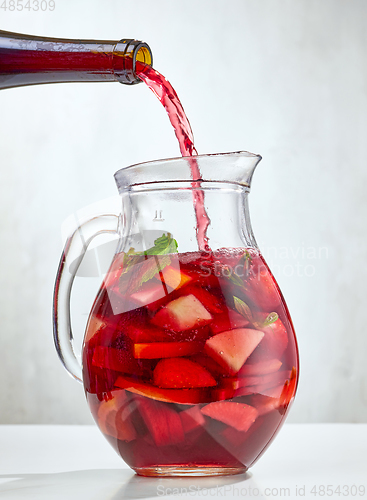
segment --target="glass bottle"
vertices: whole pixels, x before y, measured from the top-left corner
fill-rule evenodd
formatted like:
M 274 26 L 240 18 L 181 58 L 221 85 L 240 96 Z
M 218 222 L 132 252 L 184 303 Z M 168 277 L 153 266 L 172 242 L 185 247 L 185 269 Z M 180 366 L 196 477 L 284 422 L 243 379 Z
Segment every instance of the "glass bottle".
M 135 84 L 140 82 L 135 71 L 136 61 L 152 66 L 152 54 L 150 48 L 146 43 L 132 39 L 123 39 L 119 41 L 77 40 L 39 37 L 2 31 L 0 31 L 0 89 L 37 84 L 68 82 L 104 82 L 115 81 L 125 84 Z

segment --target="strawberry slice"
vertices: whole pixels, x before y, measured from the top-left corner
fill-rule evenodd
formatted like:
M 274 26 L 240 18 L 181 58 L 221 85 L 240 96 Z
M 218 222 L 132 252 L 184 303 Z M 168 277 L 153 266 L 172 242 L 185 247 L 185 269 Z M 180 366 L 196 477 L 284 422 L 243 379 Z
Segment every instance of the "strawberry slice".
M 221 401 L 211 403 L 201 408 L 201 412 L 205 415 L 216 420 L 218 420 L 236 429 L 236 430 L 245 432 L 249 429 L 256 419 L 258 415 L 258 411 L 253 407 L 242 403 Z
M 142 397 L 137 397 L 138 408 L 148 429 L 152 436 L 155 443 L 158 447 L 178 444 L 184 442 L 184 433 L 180 417 L 178 413 L 164 403 Z
M 254 364 L 245 363 L 240 370 L 237 375 L 240 377 L 245 376 L 260 375 L 264 375 L 278 371 L 282 364 L 281 360 L 275 359 L 261 361 Z
M 169 358 L 183 356 L 189 356 L 197 353 L 201 351 L 203 346 L 203 342 L 193 341 L 188 341 L 186 342 L 163 342 L 141 343 L 134 344 L 133 349 L 133 354 L 135 358 L 142 359 L 148 359 Z
M 165 284 L 168 289 L 177 289 L 182 287 L 193 280 L 189 275 L 172 266 L 173 265 L 168 265 L 159 273 L 153 277 L 160 280 Z
M 265 359 L 280 358 L 287 347 L 288 343 L 288 336 L 287 331 L 282 321 L 278 318 L 276 321 L 267 326 L 263 327 L 259 326 L 259 329 L 265 334 L 260 347 L 254 351 L 251 357 L 251 364 Z M 257 313 L 257 321 L 265 321 L 269 313 Z
M 115 386 L 119 388 L 124 389 L 135 394 L 141 395 L 156 400 L 166 402 L 182 404 L 190 404 L 190 405 L 209 402 L 213 400 L 211 393 L 206 388 L 182 389 L 162 389 L 148 383 L 138 382 L 135 378 L 123 376 L 119 376 L 115 382 Z
M 264 333 L 260 331 L 251 329 L 245 329 L 241 328 L 220 333 L 207 340 L 204 347 L 205 352 L 215 360 L 219 364 L 228 370 L 228 373 L 233 375 L 237 373 L 254 350 L 263 338 L 264 337 Z
M 233 309 L 228 309 L 225 313 L 219 314 L 215 316 L 213 321 L 210 327 L 214 334 L 220 333 L 234 329 L 242 328 L 246 327 L 250 324 L 248 320 L 243 316 L 237 312 L 232 310 Z
M 161 359 L 154 370 L 153 376 L 154 384 L 159 387 L 164 388 L 187 388 L 212 387 L 217 385 L 216 381 L 208 371 L 199 364 L 184 358 L 170 358 L 166 359 Z
M 212 320 L 212 316 L 205 308 L 202 304 L 193 294 L 182 296 L 177 299 L 170 302 L 156 313 L 152 320 L 153 324 L 162 328 L 170 329 L 178 332 L 195 328 L 209 324 Z
M 181 420 L 183 429 L 186 434 L 196 429 L 201 426 L 205 426 L 205 419 L 203 415 L 198 406 L 192 406 L 192 407 L 179 413 Z

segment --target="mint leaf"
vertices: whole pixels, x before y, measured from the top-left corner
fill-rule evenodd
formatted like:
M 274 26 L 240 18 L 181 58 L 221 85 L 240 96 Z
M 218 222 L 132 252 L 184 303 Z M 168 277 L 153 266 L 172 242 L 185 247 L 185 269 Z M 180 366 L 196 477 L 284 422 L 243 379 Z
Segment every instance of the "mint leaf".
M 140 261 L 141 254 L 134 251 L 136 250 L 132 247 L 131 247 L 128 252 L 124 254 L 123 261 L 123 273 L 127 271 L 129 267 L 130 267 Z
M 163 255 L 165 256 L 159 257 L 155 256 L 144 262 L 147 264 L 143 274 L 141 278 L 139 286 L 153 278 L 157 274 L 161 271 L 168 265 L 172 262 L 168 255 Z
M 277 313 L 275 312 L 271 312 L 267 317 L 265 320 L 262 325 L 263 327 L 268 326 L 278 320 L 279 317 Z
M 227 266 L 225 266 L 230 272 L 222 273 L 224 277 L 228 279 L 232 283 L 236 286 L 246 287 L 246 286 L 242 278 L 243 277 L 247 277 L 249 273 L 250 267 L 252 260 L 250 253 L 246 249 L 237 263 L 236 268 L 239 266 L 243 266 L 243 272 L 242 277 L 234 272 Z
M 234 304 L 237 311 L 243 316 L 251 322 L 253 322 L 252 314 L 250 309 L 248 305 L 245 302 L 238 298 L 234 296 Z
M 225 277 L 235 285 L 238 286 L 243 286 L 243 282 L 241 278 L 236 274 L 231 274 L 233 273 L 226 275 L 223 276 Z
M 172 238 L 171 234 L 167 232 L 167 236 L 164 234 L 158 238 L 154 241 L 154 247 L 151 248 L 143 252 L 146 255 L 161 255 L 171 253 L 177 253 L 178 244 L 176 240 Z
M 253 324 L 257 329 L 261 329 L 266 327 L 277 321 L 279 317 L 277 313 L 275 312 L 271 312 L 265 319 L 264 321 L 254 321 Z
M 144 259 L 140 258 L 140 262 L 138 262 L 133 265 L 121 275 L 119 286 L 120 293 L 125 294 L 131 294 L 137 291 L 143 284 L 151 279 L 164 269 L 168 265 L 172 262 L 168 255 L 164 255 L 162 256 L 148 256 Z
M 243 265 L 244 275 L 245 277 L 249 272 L 250 266 L 252 262 L 252 258 L 248 250 L 245 250 L 238 263 L 238 265 Z
M 242 259 L 244 259 L 244 264 L 246 271 L 248 271 L 250 266 L 252 262 L 252 258 L 249 252 L 246 250 L 243 255 Z
M 154 277 L 168 265 L 172 263 L 168 254 L 177 253 L 178 244 L 176 240 L 172 238 L 171 234 L 167 232 L 154 241 L 154 247 L 142 252 L 135 252 L 135 248 L 130 248 L 128 252 L 124 255 L 123 262 L 123 270 L 120 277 L 119 284 L 119 289 L 122 294 L 128 293 L 131 294 L 138 290 L 142 284 L 148 281 Z

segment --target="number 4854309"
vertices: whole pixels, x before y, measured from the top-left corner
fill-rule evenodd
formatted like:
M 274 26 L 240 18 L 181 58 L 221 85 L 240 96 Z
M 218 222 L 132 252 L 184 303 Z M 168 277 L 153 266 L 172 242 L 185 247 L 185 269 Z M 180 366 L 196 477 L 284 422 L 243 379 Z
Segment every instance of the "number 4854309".
M 332 497 L 330 496 L 347 497 L 349 498 L 354 497 L 358 497 L 365 496 L 366 490 L 364 485 L 320 485 L 314 485 L 310 492 L 312 494 L 315 496 L 327 496 Z
M 22 11 L 26 10 L 35 12 L 38 11 L 51 11 L 55 10 L 55 0 L 2 0 L 4 1 L 0 4 L 0 8 L 6 11 Z

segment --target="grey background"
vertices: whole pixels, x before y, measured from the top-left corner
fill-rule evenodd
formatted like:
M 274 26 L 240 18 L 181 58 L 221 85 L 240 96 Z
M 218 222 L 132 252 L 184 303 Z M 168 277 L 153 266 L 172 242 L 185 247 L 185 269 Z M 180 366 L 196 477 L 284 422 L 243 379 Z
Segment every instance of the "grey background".
M 4 30 L 57 37 L 111 39 L 131 37 L 147 41 L 153 50 L 155 67 L 170 80 L 178 92 L 193 128 L 199 153 L 248 150 L 264 156 L 254 177 L 250 206 L 255 235 L 276 276 L 290 308 L 299 341 L 301 360 L 301 378 L 298 393 L 289 422 L 367 422 L 367 336 L 365 331 L 367 266 L 366 238 L 367 82 L 367 3 L 362 0 L 231 0 L 139 1 L 57 0 L 55 12 L 0 11 L 0 27 Z M 143 84 L 130 88 L 115 84 L 61 84 L 0 91 L 0 248 L 0 423 L 91 423 L 82 388 L 65 373 L 53 347 L 51 314 L 53 283 L 62 247 L 62 223 L 81 208 L 116 195 L 113 174 L 118 168 L 142 161 L 179 155 L 173 132 L 161 105 Z M 75 330 L 81 334 L 97 284 L 92 278 L 79 278 L 73 298 L 73 318 Z

